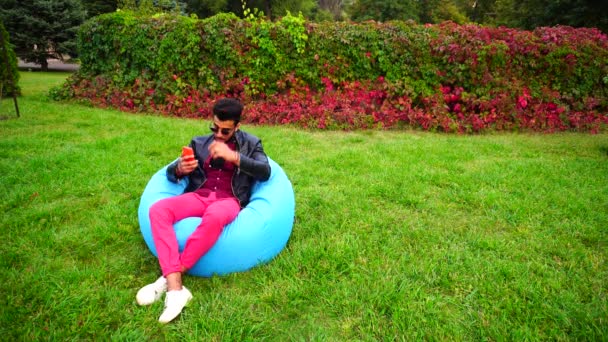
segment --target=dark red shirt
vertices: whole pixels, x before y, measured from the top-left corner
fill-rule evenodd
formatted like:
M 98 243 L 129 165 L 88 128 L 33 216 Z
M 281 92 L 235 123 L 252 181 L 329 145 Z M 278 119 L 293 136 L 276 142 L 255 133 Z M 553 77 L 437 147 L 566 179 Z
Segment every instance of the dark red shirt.
M 202 187 L 194 192 L 200 195 L 206 197 L 212 192 L 216 192 L 216 197 L 219 198 L 234 197 L 232 189 L 232 177 L 236 166 L 232 162 L 225 161 L 220 168 L 212 167 L 211 164 L 211 155 L 203 162 L 203 169 L 207 178 Z M 232 141 L 226 143 L 231 150 L 236 150 L 236 144 Z

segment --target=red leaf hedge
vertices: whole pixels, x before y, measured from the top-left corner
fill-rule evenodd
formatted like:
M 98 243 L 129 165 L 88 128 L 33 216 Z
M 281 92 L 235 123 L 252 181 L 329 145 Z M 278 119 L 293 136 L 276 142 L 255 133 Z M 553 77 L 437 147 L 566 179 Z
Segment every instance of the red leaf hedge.
M 228 96 L 241 98 L 246 104 L 245 122 L 257 124 L 294 124 L 302 127 L 328 129 L 389 128 L 407 127 L 461 133 L 490 130 L 579 131 L 598 132 L 608 125 L 608 37 L 595 29 L 563 27 L 539 28 L 533 31 L 456 24 L 449 22 L 438 25 L 419 25 L 409 22 L 307 24 L 302 17 L 286 16 L 275 23 L 253 18 L 244 20 L 225 14 L 202 20 L 177 16 L 137 17 L 126 11 L 99 16 L 83 25 L 79 37 L 82 66 L 62 87 L 53 90 L 54 97 L 75 99 L 102 107 L 111 107 L 131 112 L 150 111 L 178 117 L 210 117 L 210 106 L 216 98 Z

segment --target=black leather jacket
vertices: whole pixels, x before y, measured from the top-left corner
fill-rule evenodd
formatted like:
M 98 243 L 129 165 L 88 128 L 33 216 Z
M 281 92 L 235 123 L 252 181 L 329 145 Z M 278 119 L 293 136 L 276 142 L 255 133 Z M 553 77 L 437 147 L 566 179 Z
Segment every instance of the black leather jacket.
M 245 207 L 249 201 L 253 182 L 257 180 L 262 181 L 268 180 L 270 176 L 270 167 L 267 156 L 264 152 L 262 145 L 261 140 L 254 136 L 241 130 L 237 130 L 234 135 L 237 150 L 240 154 L 240 167 L 236 168 L 232 178 L 232 191 L 234 196 L 239 200 L 241 207 Z M 207 135 L 193 138 L 189 146 L 194 150 L 195 156 L 200 165 L 191 173 L 186 177 L 189 177 L 189 183 L 184 192 L 193 192 L 202 186 L 207 179 L 203 169 L 203 162 L 208 158 L 209 154 L 208 146 L 214 141 L 213 135 Z M 179 181 L 176 172 L 178 160 L 167 167 L 167 178 L 171 181 L 175 183 Z

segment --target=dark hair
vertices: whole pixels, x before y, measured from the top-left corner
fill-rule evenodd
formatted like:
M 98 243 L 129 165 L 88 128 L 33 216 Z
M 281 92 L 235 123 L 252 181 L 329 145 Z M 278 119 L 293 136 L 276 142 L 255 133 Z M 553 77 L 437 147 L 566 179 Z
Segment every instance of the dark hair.
M 233 120 L 235 125 L 240 121 L 243 108 L 243 106 L 238 99 L 230 98 L 224 98 L 217 101 L 213 107 L 213 114 L 221 121 Z

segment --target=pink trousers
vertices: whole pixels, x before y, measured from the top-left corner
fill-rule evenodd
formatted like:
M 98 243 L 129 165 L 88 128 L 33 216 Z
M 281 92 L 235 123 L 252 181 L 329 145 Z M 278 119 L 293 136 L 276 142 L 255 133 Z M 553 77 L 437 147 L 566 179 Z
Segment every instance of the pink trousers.
M 240 207 L 237 199 L 233 197 L 227 198 L 216 198 L 214 191 L 207 198 L 194 193 L 187 193 L 161 200 L 152 205 L 149 213 L 151 225 L 151 231 L 158 255 L 159 262 L 163 275 L 166 276 L 171 273 L 182 271 L 182 266 L 186 269 L 190 269 L 204 255 L 208 252 L 218 239 L 225 226 L 234 220 L 240 211 Z M 179 252 L 177 239 L 173 224 L 187 217 L 202 217 L 202 222 L 189 237 L 181 254 Z

